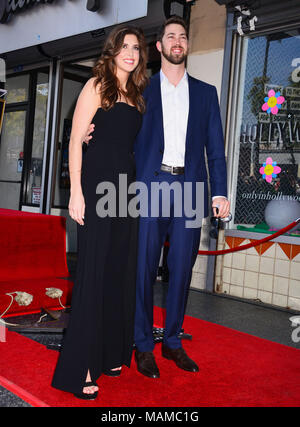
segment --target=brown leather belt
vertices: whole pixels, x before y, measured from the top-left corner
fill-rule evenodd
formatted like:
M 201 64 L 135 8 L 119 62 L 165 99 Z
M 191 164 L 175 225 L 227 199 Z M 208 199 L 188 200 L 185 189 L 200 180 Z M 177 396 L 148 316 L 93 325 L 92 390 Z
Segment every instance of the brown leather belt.
M 184 169 L 186 168 L 182 167 L 168 166 L 164 164 L 161 165 L 161 170 L 165 172 L 169 172 L 173 175 L 179 175 L 184 174 Z

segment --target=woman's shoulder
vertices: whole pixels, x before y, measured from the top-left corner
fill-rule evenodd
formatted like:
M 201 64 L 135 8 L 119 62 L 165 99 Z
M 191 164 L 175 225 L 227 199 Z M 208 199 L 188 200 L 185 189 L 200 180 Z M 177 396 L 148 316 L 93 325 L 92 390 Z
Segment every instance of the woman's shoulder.
M 100 93 L 100 83 L 97 83 L 97 79 L 95 77 L 91 77 L 93 78 L 88 79 L 82 89 L 79 98 L 83 100 L 92 106 L 93 105 L 94 105 L 98 108 L 101 102 L 100 103 L 101 98 Z
M 84 87 L 86 90 L 91 92 L 95 95 L 99 96 L 100 94 L 101 84 L 97 79 L 96 77 L 91 77 L 86 83 Z

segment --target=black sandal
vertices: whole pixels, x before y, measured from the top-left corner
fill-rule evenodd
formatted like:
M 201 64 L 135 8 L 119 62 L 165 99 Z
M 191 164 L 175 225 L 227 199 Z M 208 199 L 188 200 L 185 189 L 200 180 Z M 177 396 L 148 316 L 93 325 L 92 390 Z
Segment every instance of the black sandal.
M 120 370 L 104 370 L 103 373 L 104 375 L 112 377 L 117 377 L 121 375 L 121 370 L 123 369 L 118 369 Z
M 83 391 L 80 393 L 74 393 L 74 396 L 80 399 L 87 400 L 92 400 L 96 399 L 98 395 L 98 391 L 97 391 L 93 393 L 84 393 Z M 85 382 L 83 388 L 91 386 L 98 386 L 95 382 L 89 381 L 91 382 Z

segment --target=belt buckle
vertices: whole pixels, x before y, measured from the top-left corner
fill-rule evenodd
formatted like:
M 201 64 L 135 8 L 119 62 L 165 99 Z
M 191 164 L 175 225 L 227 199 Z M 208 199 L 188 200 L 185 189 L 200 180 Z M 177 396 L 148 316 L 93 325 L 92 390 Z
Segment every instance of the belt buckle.
M 174 172 L 175 167 L 173 166 L 171 166 L 171 175 L 178 175 L 176 174 L 178 173 Z

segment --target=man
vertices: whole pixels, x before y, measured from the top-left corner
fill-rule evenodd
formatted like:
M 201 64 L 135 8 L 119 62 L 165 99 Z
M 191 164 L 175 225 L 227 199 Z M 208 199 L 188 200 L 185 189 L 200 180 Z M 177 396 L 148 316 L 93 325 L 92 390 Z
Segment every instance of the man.
M 199 182 L 203 182 L 204 196 L 207 196 L 207 173 L 205 164 L 204 149 L 206 149 L 214 214 L 225 218 L 229 213 L 229 203 L 227 199 L 226 170 L 223 135 L 217 93 L 215 87 L 195 79 L 187 74 L 185 66 L 188 50 L 188 41 L 186 24 L 181 18 L 174 16 L 165 22 L 157 41 L 157 48 L 161 54 L 161 71 L 152 77 L 144 93 L 146 108 L 141 129 L 137 137 L 135 147 L 136 169 L 136 180 L 146 183 L 149 190 L 152 184 L 166 182 L 170 185 L 178 183 L 183 187 L 185 183 L 193 183 L 192 200 L 196 197 L 195 185 Z M 162 346 L 162 356 L 175 362 L 179 368 L 192 372 L 199 372 L 197 364 L 187 356 L 178 336 L 182 327 L 193 266 L 196 259 L 200 241 L 200 227 L 187 227 L 187 216 L 175 216 L 176 200 L 172 197 L 170 216 L 164 216 L 161 211 L 162 199 L 158 208 L 159 215 L 140 217 L 136 293 L 135 338 L 136 349 L 135 356 L 138 371 L 147 377 L 158 378 L 160 373 L 153 354 L 154 345 L 153 336 L 153 286 L 155 282 L 162 246 L 168 233 L 170 246 L 168 255 L 169 283 L 166 304 L 166 321 Z M 203 197 L 203 217 L 208 215 L 207 197 Z

